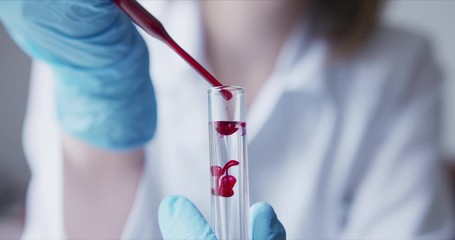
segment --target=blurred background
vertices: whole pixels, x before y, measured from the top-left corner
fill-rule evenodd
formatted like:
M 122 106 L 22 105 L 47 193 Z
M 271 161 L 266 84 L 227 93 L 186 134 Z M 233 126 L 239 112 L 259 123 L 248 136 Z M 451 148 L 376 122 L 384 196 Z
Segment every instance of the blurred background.
M 0 239 L 19 239 L 23 223 L 25 195 L 28 180 L 30 175 L 22 149 L 22 125 L 26 106 L 30 68 L 30 59 L 20 51 L 7 35 L 0 24 Z M 432 42 L 437 58 L 445 76 L 444 99 L 444 118 L 441 124 L 444 130 L 442 138 L 444 150 L 447 158 L 455 159 L 455 29 L 455 1 L 445 0 L 393 0 L 388 2 L 384 14 L 383 23 L 404 27 L 426 35 Z

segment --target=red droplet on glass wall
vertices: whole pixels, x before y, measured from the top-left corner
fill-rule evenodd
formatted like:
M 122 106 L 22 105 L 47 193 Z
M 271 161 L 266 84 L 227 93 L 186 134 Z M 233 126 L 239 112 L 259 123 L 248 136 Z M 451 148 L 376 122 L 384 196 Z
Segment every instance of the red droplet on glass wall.
M 217 121 L 219 122 L 215 122 L 215 128 L 218 133 L 222 135 L 231 135 L 237 131 L 238 129 L 238 122 L 232 121 Z

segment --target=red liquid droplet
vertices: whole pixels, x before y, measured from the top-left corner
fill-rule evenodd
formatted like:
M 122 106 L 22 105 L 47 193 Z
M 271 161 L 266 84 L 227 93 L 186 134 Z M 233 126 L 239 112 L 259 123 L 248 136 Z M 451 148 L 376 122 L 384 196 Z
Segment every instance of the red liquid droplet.
M 230 197 L 234 195 L 234 193 L 233 189 L 229 187 L 221 186 L 220 189 L 220 193 L 219 191 L 220 196 L 225 197 Z
M 235 133 L 238 130 L 239 122 L 231 121 L 217 121 L 219 122 L 214 122 L 215 124 L 215 128 L 218 133 L 222 135 L 231 135 Z
M 231 188 L 233 188 L 236 182 L 236 178 L 235 177 L 231 175 L 228 175 L 221 178 L 221 186 L 227 186 Z
M 220 176 L 224 174 L 224 169 L 220 168 L 222 167 L 216 166 L 212 166 L 211 169 L 211 175 L 214 176 Z
M 222 168 L 218 166 L 211 166 L 211 175 L 216 177 L 216 186 L 215 188 L 211 188 L 211 194 L 216 196 L 229 197 L 233 196 L 234 194 L 233 187 L 235 186 L 237 179 L 233 176 L 228 174 L 228 169 L 234 166 L 240 165 L 239 164 L 239 162 L 235 160 L 230 160 Z M 227 174 L 220 179 L 221 175 L 225 174 L 226 173 Z
M 223 175 L 224 173 L 224 172 L 228 170 L 230 168 L 234 166 L 240 165 L 239 164 L 239 162 L 235 160 L 231 160 L 227 162 L 223 168 Z

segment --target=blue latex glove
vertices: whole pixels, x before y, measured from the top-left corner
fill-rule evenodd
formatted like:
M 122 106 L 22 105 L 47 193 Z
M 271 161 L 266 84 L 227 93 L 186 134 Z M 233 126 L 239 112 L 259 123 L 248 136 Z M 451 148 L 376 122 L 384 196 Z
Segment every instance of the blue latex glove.
M 217 239 L 216 236 L 208 223 L 193 203 L 183 196 L 170 196 L 162 201 L 159 207 L 158 218 L 161 231 L 163 238 L 167 240 L 172 239 L 200 239 L 213 240 Z M 255 203 L 250 209 L 250 238 L 257 240 L 262 239 L 286 239 L 286 235 L 284 227 L 278 219 L 272 207 L 266 203 Z
M 12 37 L 30 56 L 43 60 L 52 66 L 56 75 L 56 92 L 57 116 L 64 131 L 93 145 L 103 148 L 118 150 L 132 148 L 142 145 L 153 136 L 156 125 L 156 105 L 154 93 L 149 74 L 149 59 L 146 45 L 129 19 L 109 0 L 41 0 L 37 1 L 23 0 L 14 0 L 10 1 L 0 1 L 0 19 Z

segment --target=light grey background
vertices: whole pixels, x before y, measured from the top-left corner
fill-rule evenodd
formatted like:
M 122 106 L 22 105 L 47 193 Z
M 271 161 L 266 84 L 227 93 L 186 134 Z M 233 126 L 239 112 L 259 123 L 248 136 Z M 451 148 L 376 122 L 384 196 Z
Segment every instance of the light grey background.
M 29 176 L 28 170 L 22 150 L 21 136 L 21 132 L 27 97 L 29 72 L 30 66 L 30 59 L 18 49 L 16 45 L 8 38 L 0 24 L 0 214 L 8 210 L 3 207 L 15 202 L 24 195 L 25 189 Z
M 385 21 L 391 24 L 403 26 L 416 31 L 424 33 L 432 40 L 435 52 L 445 76 L 444 97 L 444 103 L 443 136 L 444 149 L 451 158 L 455 158 L 455 0 L 394 0 L 390 1 L 385 16 Z
M 16 202 L 23 194 L 29 175 L 22 151 L 21 140 L 21 130 L 26 103 L 30 61 L 12 42 L 7 36 L 4 29 L 0 27 L 0 215 L 2 210 L 1 203 L 9 199 Z M 455 155 L 455 33 L 455 1 L 431 0 L 395 0 L 389 2 L 385 15 L 385 22 L 410 28 L 426 34 L 433 41 L 436 53 L 446 77 L 445 90 L 445 98 L 444 132 L 443 139 L 446 152 Z
M 0 239 L 19 239 L 23 221 L 23 209 L 27 184 L 30 175 L 28 169 L 22 150 L 21 137 L 21 129 L 25 110 L 28 87 L 28 82 L 30 67 L 30 59 L 22 53 L 6 35 L 0 23 Z

